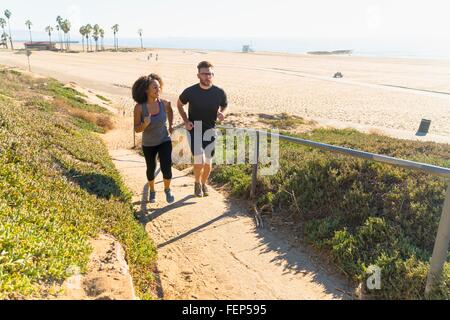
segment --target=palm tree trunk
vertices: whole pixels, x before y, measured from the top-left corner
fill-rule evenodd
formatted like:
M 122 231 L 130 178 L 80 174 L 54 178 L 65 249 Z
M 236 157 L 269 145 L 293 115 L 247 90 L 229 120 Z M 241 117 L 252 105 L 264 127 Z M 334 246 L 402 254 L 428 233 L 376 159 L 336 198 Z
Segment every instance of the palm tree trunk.
M 8 40 L 7 42 L 8 39 L 6 37 L 4 44 L 5 48 L 8 49 L 8 42 L 7 44 Z M 6 34 L 4 27 L 3 29 L 3 33 L 1 34 Z
M 141 39 L 141 49 L 143 49 L 143 47 L 142 36 L 140 37 Z
M 11 31 L 9 17 L 8 19 L 9 35 L 10 39 L 11 49 L 14 50 L 12 39 L 12 36 Z
M 33 43 L 32 38 L 31 29 L 29 29 L 30 36 L 30 40 L 31 44 Z
M 6 50 L 8 48 L 7 43 L 7 38 L 3 44 L 5 48 L 6 46 Z M 5 34 L 5 31 L 3 27 L 2 31 L 3 29 L 2 36 L 2 40 L 3 38 L 3 34 Z

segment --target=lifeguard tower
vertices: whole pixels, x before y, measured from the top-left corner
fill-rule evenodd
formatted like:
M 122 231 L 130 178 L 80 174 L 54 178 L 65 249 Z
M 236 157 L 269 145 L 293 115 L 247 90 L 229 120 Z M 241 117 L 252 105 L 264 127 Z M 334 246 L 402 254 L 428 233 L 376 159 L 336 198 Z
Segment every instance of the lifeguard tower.
M 242 50 L 243 54 L 244 53 L 254 52 L 254 51 L 251 45 L 243 45 Z

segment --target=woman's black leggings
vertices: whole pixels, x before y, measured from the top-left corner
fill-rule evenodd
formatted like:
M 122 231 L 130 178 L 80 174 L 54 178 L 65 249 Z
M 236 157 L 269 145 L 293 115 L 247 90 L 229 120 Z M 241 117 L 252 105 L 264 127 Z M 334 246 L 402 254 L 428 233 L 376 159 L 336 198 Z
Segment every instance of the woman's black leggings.
M 159 155 L 161 171 L 164 179 L 172 179 L 172 157 L 171 159 L 172 151 L 172 141 L 168 141 L 156 146 L 149 147 L 147 146 L 142 146 L 146 162 L 147 169 L 146 173 L 148 181 L 153 181 L 155 178 L 156 160 L 156 156 Z

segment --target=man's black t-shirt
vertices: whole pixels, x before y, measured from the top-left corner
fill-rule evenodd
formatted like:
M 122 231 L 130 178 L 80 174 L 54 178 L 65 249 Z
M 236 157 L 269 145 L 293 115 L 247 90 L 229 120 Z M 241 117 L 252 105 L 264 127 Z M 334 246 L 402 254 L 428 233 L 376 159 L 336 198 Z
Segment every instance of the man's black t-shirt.
M 213 85 L 210 89 L 202 89 L 198 83 L 184 90 L 178 99 L 184 104 L 189 103 L 188 114 L 188 118 L 191 122 L 198 121 L 202 121 L 202 127 L 203 131 L 207 130 L 215 127 L 219 107 L 227 108 L 227 97 L 223 89 Z

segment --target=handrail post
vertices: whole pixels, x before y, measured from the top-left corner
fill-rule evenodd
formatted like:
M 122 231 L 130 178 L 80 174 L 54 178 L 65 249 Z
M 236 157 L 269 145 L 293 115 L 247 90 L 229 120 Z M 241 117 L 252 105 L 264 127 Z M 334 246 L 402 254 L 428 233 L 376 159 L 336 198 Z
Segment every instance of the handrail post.
M 435 242 L 426 284 L 425 293 L 427 295 L 434 289 L 435 285 L 441 281 L 443 269 L 445 263 L 447 258 L 448 247 L 450 242 L 450 180 L 447 183 L 447 189 L 440 221 Z
M 256 131 L 256 143 L 255 148 L 256 152 L 255 159 L 256 157 L 255 162 L 252 166 L 252 180 L 250 196 L 251 199 L 254 199 L 256 194 L 257 174 L 258 170 L 259 154 L 259 131 Z

